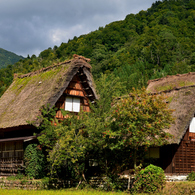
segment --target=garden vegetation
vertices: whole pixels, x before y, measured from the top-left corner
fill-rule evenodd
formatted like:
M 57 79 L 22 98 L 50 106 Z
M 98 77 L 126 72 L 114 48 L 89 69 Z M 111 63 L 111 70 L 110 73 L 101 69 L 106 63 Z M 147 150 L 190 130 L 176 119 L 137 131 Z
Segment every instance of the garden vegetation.
M 131 169 L 139 173 L 139 168 L 144 161 L 147 151 L 149 147 L 160 146 L 167 143 L 167 139 L 171 137 L 171 135 L 163 131 L 173 120 L 171 116 L 172 111 L 168 109 L 163 96 L 156 96 L 146 93 L 145 89 L 139 90 L 133 90 L 128 97 L 123 97 L 119 100 L 113 101 L 114 96 L 118 96 L 119 89 L 122 89 L 122 83 L 115 79 L 110 80 L 103 74 L 98 81 L 98 86 L 101 86 L 99 92 L 100 97 L 95 104 L 91 105 L 91 112 L 81 112 L 76 115 L 62 110 L 62 113 L 66 116 L 66 120 L 60 121 L 55 120 L 55 109 L 51 109 L 46 108 L 42 110 L 43 122 L 40 128 L 41 134 L 38 138 L 41 148 L 47 156 L 47 165 L 44 171 L 50 179 L 70 180 L 72 183 L 77 182 L 77 188 L 90 184 L 89 178 L 94 175 L 107 177 L 104 188 L 107 190 L 124 190 L 123 186 L 119 184 L 118 174 L 127 169 Z M 29 177 L 40 178 L 43 172 L 41 165 L 42 160 L 40 150 L 36 154 L 33 146 L 29 145 L 26 149 L 25 155 L 26 163 L 26 173 Z M 159 168 L 152 167 L 150 171 L 151 173 L 151 183 L 155 176 L 156 172 Z M 154 191 L 158 189 L 161 185 L 155 184 L 156 188 L 148 189 Z M 90 167 L 90 161 L 97 164 L 97 167 Z M 29 154 L 28 150 L 32 151 Z M 161 178 L 159 174 L 158 178 Z

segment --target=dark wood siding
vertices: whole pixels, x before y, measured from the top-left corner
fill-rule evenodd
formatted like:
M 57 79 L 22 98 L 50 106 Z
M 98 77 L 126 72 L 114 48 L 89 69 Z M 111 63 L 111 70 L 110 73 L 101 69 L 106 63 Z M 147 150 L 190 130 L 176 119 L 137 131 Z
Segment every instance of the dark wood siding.
M 179 146 L 175 154 L 175 173 L 190 173 L 191 171 L 195 171 L 195 139 L 194 141 L 195 134 L 193 133 L 189 133 L 189 130 L 188 130 L 185 135 L 184 138 L 179 145 Z
M 160 163 L 159 165 L 164 169 L 165 173 L 169 173 L 184 174 L 190 173 L 191 171 L 195 171 L 195 133 L 189 133 L 189 131 L 188 129 L 184 137 L 180 143 L 179 145 L 175 144 L 170 145 L 162 147 L 160 153 Z

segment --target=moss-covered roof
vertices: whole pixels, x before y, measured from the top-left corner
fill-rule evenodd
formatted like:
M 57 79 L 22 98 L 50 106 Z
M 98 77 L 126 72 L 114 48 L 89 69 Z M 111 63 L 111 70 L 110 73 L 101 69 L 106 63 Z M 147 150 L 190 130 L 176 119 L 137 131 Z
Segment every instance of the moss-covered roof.
M 17 127 L 23 125 L 28 125 L 29 121 L 34 121 L 34 124 L 38 126 L 40 122 L 37 118 L 40 114 L 40 109 L 48 104 L 53 107 L 57 101 L 67 87 L 70 82 L 79 69 L 82 68 L 87 78 L 90 87 L 93 93 L 94 99 L 97 98 L 91 73 L 90 71 L 91 67 L 87 59 L 81 56 L 76 56 L 71 60 L 67 61 L 33 72 L 20 76 L 15 76 L 14 81 L 0 99 L 0 129 L 13 127 Z
M 151 93 L 156 94 L 162 94 L 162 93 L 167 97 L 167 101 L 169 105 L 170 108 L 174 110 L 173 115 L 175 119 L 175 121 L 167 131 L 173 135 L 174 136 L 172 140 L 171 139 L 171 143 L 175 143 L 179 144 L 185 133 L 188 128 L 191 121 L 194 116 L 195 112 L 195 74 L 194 72 L 192 73 L 184 74 L 180 75 L 168 76 L 164 78 L 152 80 L 148 82 L 149 84 L 146 90 Z

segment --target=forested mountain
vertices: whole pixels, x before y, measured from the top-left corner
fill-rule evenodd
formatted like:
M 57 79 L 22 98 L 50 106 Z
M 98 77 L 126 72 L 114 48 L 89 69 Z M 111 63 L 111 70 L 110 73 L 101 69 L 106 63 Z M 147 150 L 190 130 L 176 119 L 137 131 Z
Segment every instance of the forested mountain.
M 15 55 L 17 54 L 8 51 L 1 48 L 0 49 L 0 68 L 7 67 L 5 66 L 13 64 L 17 62 L 21 59 L 23 59 L 23 57 L 21 56 Z
M 34 55 L 25 59 L 23 59 L 13 65 L 0 70 L 0 94 L 2 94 L 12 81 L 13 77 L 13 73 L 25 73 L 51 65 L 54 62 L 62 61 L 71 58 L 73 54 L 82 55 L 91 59 L 91 64 L 93 68 L 93 73 L 95 80 L 102 73 L 109 75 L 113 75 L 120 78 L 120 80 L 125 82 L 126 92 L 130 91 L 134 87 L 146 86 L 148 80 L 174 74 L 195 71 L 195 0 L 164 0 L 162 1 L 156 1 L 147 11 L 141 11 L 137 14 L 128 14 L 124 20 L 111 23 L 105 26 L 105 28 L 101 27 L 97 30 L 86 35 L 82 35 L 74 38 L 66 43 L 62 43 L 59 47 L 55 46 L 42 51 L 38 57 Z

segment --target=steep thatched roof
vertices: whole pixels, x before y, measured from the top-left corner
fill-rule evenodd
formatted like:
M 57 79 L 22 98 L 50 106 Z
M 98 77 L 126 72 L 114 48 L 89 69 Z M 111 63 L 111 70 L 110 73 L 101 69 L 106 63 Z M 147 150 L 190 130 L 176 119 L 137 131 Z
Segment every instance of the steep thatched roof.
M 173 115 L 175 119 L 175 123 L 171 125 L 170 129 L 168 130 L 174 137 L 171 142 L 171 143 L 175 143 L 179 144 L 189 126 L 190 123 L 195 113 L 195 74 L 194 72 L 192 73 L 184 74 L 182 75 L 168 76 L 164 78 L 159 79 L 151 80 L 148 82 L 148 86 L 146 90 L 151 93 L 156 94 L 164 93 L 165 94 L 167 98 L 167 102 L 169 103 L 169 107 L 174 110 Z
M 97 98 L 92 77 L 90 70 L 92 66 L 87 62 L 90 60 L 80 56 L 74 55 L 74 59 L 57 64 L 51 66 L 46 68 L 42 68 L 41 70 L 33 72 L 20 76 L 15 76 L 14 81 L 0 99 L 0 129 L 22 126 L 27 125 L 29 121 L 34 121 L 36 126 L 40 125 L 40 121 L 36 117 L 40 115 L 40 109 L 45 105 L 49 104 L 50 106 L 54 106 L 57 101 L 67 87 L 70 82 L 80 69 L 82 69 L 83 73 L 86 77 L 87 83 L 91 93 L 90 97 L 92 100 Z

